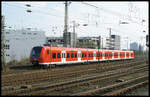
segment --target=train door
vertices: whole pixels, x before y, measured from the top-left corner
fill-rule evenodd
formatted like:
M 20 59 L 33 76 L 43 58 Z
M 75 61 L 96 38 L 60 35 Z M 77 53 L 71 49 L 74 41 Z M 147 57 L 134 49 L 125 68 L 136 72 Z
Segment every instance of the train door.
M 94 51 L 93 55 L 94 59 L 92 60 L 96 61 L 96 51 Z
M 112 50 L 112 59 L 114 59 L 114 52 Z
M 78 54 L 78 62 L 81 62 L 81 51 L 79 49 Z
M 62 50 L 62 63 L 66 63 L 65 59 L 66 57 L 66 51 L 64 50 Z

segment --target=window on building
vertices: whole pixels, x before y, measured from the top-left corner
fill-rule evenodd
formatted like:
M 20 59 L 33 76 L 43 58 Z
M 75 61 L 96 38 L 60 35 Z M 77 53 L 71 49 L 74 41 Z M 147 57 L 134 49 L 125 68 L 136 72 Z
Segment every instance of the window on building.
M 4 45 L 4 47 L 5 49 L 9 49 L 10 48 L 9 45 L 5 44 L 7 45 Z
M 6 56 L 11 56 L 8 54 L 6 54 Z
M 34 33 L 34 35 L 37 35 L 37 33 Z
M 9 40 L 6 40 L 6 42 L 9 42 Z
M 56 53 L 53 53 L 52 56 L 52 58 L 56 58 Z
M 6 32 L 6 34 L 11 34 L 8 32 Z
M 9 44 L 8 47 L 7 49 L 9 49 Z
M 24 32 L 21 34 L 25 35 L 27 33 Z

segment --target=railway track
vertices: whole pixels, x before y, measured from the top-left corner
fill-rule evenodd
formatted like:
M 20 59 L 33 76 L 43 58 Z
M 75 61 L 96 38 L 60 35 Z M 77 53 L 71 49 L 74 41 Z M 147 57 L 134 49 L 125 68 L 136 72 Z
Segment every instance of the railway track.
M 93 65 L 93 64 L 90 64 L 90 65 L 84 65 L 84 66 L 82 65 L 83 67 L 86 67 L 84 68 L 85 70 L 82 70 L 83 68 L 79 68 L 79 67 L 82 67 L 79 65 L 79 66 L 77 66 L 77 68 L 74 68 L 74 67 L 76 67 L 76 66 L 73 66 L 74 69 L 71 69 L 72 68 L 72 66 L 71 67 L 64 67 L 68 69 L 71 71 L 72 70 L 73 72 L 69 72 L 65 70 L 63 67 L 64 70 L 61 71 L 56 73 L 57 70 L 61 70 L 60 68 L 52 69 L 52 70 L 49 70 L 47 71 L 47 70 L 42 71 L 40 73 L 39 72 L 35 72 L 33 74 L 35 74 L 37 76 L 33 77 L 32 73 L 31 74 L 27 72 L 27 75 L 24 77 L 27 78 L 27 79 L 21 79 L 24 80 L 23 84 L 32 84 L 32 83 L 40 82 L 41 83 L 42 80 L 44 81 L 54 80 L 55 81 L 55 79 L 59 79 L 59 78 L 62 79 L 62 77 L 66 77 L 67 78 L 68 77 L 69 78 L 69 77 L 75 77 L 78 76 L 80 73 L 82 76 L 83 74 L 94 73 L 96 72 L 99 73 L 99 72 L 104 72 L 104 71 L 113 70 L 114 69 L 120 68 L 122 66 L 122 67 L 125 67 L 126 66 L 126 64 L 122 64 L 122 63 L 124 63 L 124 61 L 120 61 L 116 63 L 115 62 L 108 63 L 106 64 L 106 63 L 102 63 L 102 64 L 95 64 Z M 143 61 L 138 61 L 137 63 L 136 60 L 128 60 L 128 61 L 125 61 L 125 62 L 128 62 L 128 65 L 132 66 L 136 64 L 140 64 L 138 62 L 143 63 L 144 62 L 144 60 Z M 21 83 L 18 83 L 19 81 L 17 81 L 17 78 L 16 79 L 13 79 L 10 81 L 11 84 L 10 85 L 14 84 L 15 85 L 14 83 L 11 83 L 12 80 L 14 80 L 17 84 L 16 85 L 19 85 L 22 84 L 22 82 Z M 3 92 L 3 90 L 5 90 L 5 87 L 4 86 L 2 87 L 2 92 Z M 43 74 L 44 75 L 44 73 L 43 72 L 47 72 L 45 73 L 46 76 L 43 77 L 43 76 L 41 76 Z M 88 69 L 93 67 L 97 69 Z M 28 75 L 31 75 L 31 76 L 29 76 L 29 78 L 31 78 L 31 79 L 28 79 Z M 22 78 L 23 78 L 24 74 L 22 74 Z M 68 73 L 63 73 L 63 72 L 68 72 Z M 39 80 L 37 78 L 40 77 Z M 132 62 L 132 65 L 131 64 L 130 62 Z M 122 64 L 122 65 L 119 65 L 119 64 Z M 78 72 L 75 72 L 75 71 L 78 71 Z M 11 78 L 7 76 L 8 78 Z M 43 78 L 46 80 L 43 80 Z M 97 68 L 98 66 L 99 68 Z M 53 74 L 53 76 L 51 74 Z M 18 77 L 17 75 L 16 77 Z M 133 64 L 133 63 L 135 63 Z M 61 75 L 61 74 L 63 74 Z M 71 75 L 69 76 L 69 75 Z M 38 80 L 36 81 L 36 80 Z M 133 61 L 133 62 L 132 62 Z M 41 74 L 41 75 L 40 75 Z M 47 75 L 46 75 L 47 74 Z M 7 79 L 7 78 L 6 78 Z M 47 79 L 48 78 L 48 79 Z M 8 79 L 9 80 L 9 79 Z M 28 81 L 29 80 L 29 81 Z M 43 83 L 43 82 L 42 83 Z M 37 83 L 38 84 L 38 83 Z M 8 86 L 9 87 L 9 86 Z M 13 87 L 13 86 L 12 86 Z M 7 90 L 7 89 L 6 89 Z M 9 89 L 8 89 L 9 90 Z M 4 93 L 5 94 L 5 93 Z M 11 94 L 11 93 L 10 94 Z
M 13 75 L 14 76 L 16 76 L 24 74 L 32 74 L 33 72 L 33 74 L 37 72 L 38 71 L 40 71 L 42 73 L 47 72 L 47 70 L 39 69 L 34 71 L 32 70 L 33 71 L 27 70 L 18 70 L 14 71 L 2 72 L 2 77 L 9 78 Z M 122 61 L 124 60 L 120 61 L 114 61 L 116 62 L 110 61 L 109 63 L 107 62 L 97 63 L 96 64 L 101 65 L 106 64 L 121 63 L 125 62 L 136 61 L 135 59 L 133 60 L 128 60 Z M 59 67 L 51 69 L 54 71 L 60 71 L 58 72 L 65 70 L 63 69 L 68 69 L 69 68 L 70 69 L 72 67 L 68 67 L 68 65 L 65 67 L 60 67 L 59 69 Z M 95 64 L 95 63 L 89 63 L 88 65 L 83 65 L 85 66 L 77 64 L 76 66 L 71 66 L 75 68 L 83 67 L 87 67 L 91 65 L 93 66 L 93 64 Z
M 75 95 L 81 96 L 94 95 L 110 96 L 116 96 L 124 93 L 130 90 L 131 89 L 132 89 L 145 84 L 148 83 L 148 76 L 143 76 L 133 79 L 122 82 L 107 86 L 100 88 L 90 90 L 85 92 L 74 94 Z M 124 87 L 123 89 L 121 88 Z
M 105 79 L 106 81 L 106 79 L 115 77 L 124 76 L 125 74 L 126 73 L 122 74 L 119 74 L 124 72 L 113 73 L 111 72 L 110 74 L 106 73 L 105 75 L 98 76 L 83 78 L 76 80 L 63 83 L 60 83 L 56 85 L 57 84 L 51 85 L 53 86 L 50 86 L 54 88 L 45 87 L 47 88 L 43 87 L 45 88 L 40 88 L 40 89 L 29 93 L 29 94 L 28 93 L 24 95 L 47 95 L 45 94 L 55 91 L 57 91 L 57 93 L 64 89 L 68 89 L 74 87 L 76 87 L 82 85 L 86 85 L 84 84 L 91 85 L 89 84 L 104 80 Z M 131 68 L 128 72 L 128 75 L 130 70 L 131 72 Z M 139 68 L 138 71 L 140 70 Z
M 46 91 L 48 91 L 49 92 L 50 90 L 49 89 L 47 90 L 47 88 L 49 88 L 49 87 L 55 87 L 55 88 L 57 87 L 57 90 L 59 86 L 62 86 L 62 84 L 67 85 L 62 82 L 61 82 L 59 84 L 57 83 L 57 84 L 46 85 L 47 87 L 43 87 L 44 90 L 43 91 L 45 91 L 46 88 Z M 17 94 L 17 93 L 22 95 L 23 93 L 26 93 L 26 92 L 31 92 L 31 90 L 27 89 L 26 90 L 23 90 L 20 92 L 20 90 L 18 90 L 19 92 L 15 91 L 14 92 L 5 93 L 9 95 Z M 42 87 L 40 87 L 38 88 L 36 87 L 36 88 L 32 89 L 32 91 L 38 91 L 32 94 L 31 95 L 34 95 L 34 94 L 43 94 L 43 92 L 40 91 L 40 89 L 42 89 Z M 81 79 L 76 82 L 82 82 L 83 80 L 88 80 L 88 78 L 82 79 L 82 81 L 81 81 Z M 75 83 L 75 82 L 72 81 L 67 81 L 68 83 L 72 83 L 72 82 Z M 52 90 L 55 90 L 55 89 L 52 89 Z M 91 78 L 89 78 L 90 80 Z M 131 71 L 131 68 L 130 71 Z M 44 92 L 45 95 L 45 92 Z M 30 93 L 29 93 L 30 96 Z M 133 68 L 132 68 L 133 69 Z M 123 71 L 123 70 L 122 70 Z M 108 72 L 107 73 L 108 73 Z M 108 76 L 108 75 L 107 75 Z M 60 84 L 61 83 L 61 84 Z M 63 86 L 64 87 L 64 86 Z M 66 86 L 65 87 L 66 87 Z M 62 87 L 61 88 L 62 88 Z M 38 93 L 37 93 L 38 92 Z
M 130 73 L 132 72 L 129 73 L 125 72 L 127 73 L 119 72 L 123 74 L 117 74 L 117 73 L 113 75 L 108 75 L 104 76 L 101 78 L 96 78 L 92 80 L 82 82 L 70 85 L 66 86 L 68 85 L 63 86 L 58 88 L 58 86 L 55 90 L 51 91 L 50 91 L 46 89 L 45 91 L 37 93 L 30 93 L 30 95 L 54 95 L 58 94 L 59 95 L 64 95 L 62 96 L 67 95 L 71 95 L 74 93 L 72 92 L 77 92 L 77 93 L 90 88 L 92 89 L 95 88 L 93 89 L 97 88 L 98 85 L 94 85 L 95 83 L 99 83 L 103 81 L 111 80 L 112 79 L 116 79 L 116 77 L 124 76 L 127 75 L 139 72 L 140 71 L 133 71 L 135 72 Z M 141 72 L 141 69 L 137 69 L 140 70 Z
M 33 67 L 32 65 L 30 66 L 25 66 L 25 68 L 28 68 L 28 70 L 23 70 L 25 69 L 21 70 L 10 70 L 6 72 L 4 71 L 2 71 L 2 77 L 7 77 L 8 76 L 9 77 L 13 75 L 26 74 L 31 73 L 29 74 L 34 73 L 40 70 L 38 69 L 40 69 L 41 72 L 45 72 L 46 71 L 41 69 L 37 67 Z M 143 60 L 144 59 L 145 61 L 145 58 L 141 57 L 137 57 L 136 59 L 130 60 L 126 60 L 114 61 L 116 62 L 111 61 L 108 63 L 114 63 L 117 62 L 115 63 L 120 62 L 125 62 L 139 60 Z M 52 70 L 55 70 L 56 69 L 56 70 L 60 68 L 56 68 Z M 68 66 L 64 67 L 64 69 L 69 67 L 66 67 Z M 104 63 L 103 61 L 102 63 Z M 21 68 L 23 68 L 22 66 Z M 107 62 L 106 61 L 106 63 L 107 63 Z M 101 64 L 101 63 L 100 62 L 100 64 Z M 89 65 L 90 65 L 90 64 L 89 63 Z M 17 64 L 17 66 L 18 66 L 18 65 Z M 62 67 L 61 66 L 61 68 L 62 68 Z M 29 69 L 29 68 L 30 68 L 31 69 Z M 61 70 L 62 69 L 60 69 L 60 70 Z M 34 70 L 34 71 L 33 72 L 33 70 Z
M 49 70 L 42 70 L 30 72 L 25 72 L 24 74 L 24 72 L 16 74 L 3 75 L 5 76 L 2 75 L 2 81 L 3 81 L 7 80 L 5 81 L 14 80 L 23 76 L 27 76 L 25 77 L 29 76 L 33 75 L 31 76 L 43 74 L 44 75 L 47 73 L 54 73 L 52 74 L 57 73 L 61 73 L 65 71 L 67 71 L 64 69 L 67 69 L 68 72 L 69 70 L 72 71 L 79 69 L 84 69 L 96 66 L 100 65 L 99 66 L 111 65 L 110 64 L 112 63 L 106 63 L 108 64 L 104 63 L 106 64 L 103 63 L 101 64 L 96 65 L 98 64 L 94 65 L 96 64 L 93 65 L 89 65 L 85 66 L 87 65 L 81 66 L 75 66 L 71 68 L 71 66 L 69 69 L 69 67 L 57 69 Z M 118 62 L 118 64 L 121 63 L 123 62 Z M 126 61 L 129 62 L 131 61 Z M 113 62 L 112 64 L 114 64 Z
M 144 85 L 148 83 L 148 80 L 146 80 L 146 81 L 138 83 L 134 85 L 121 89 L 120 90 L 109 93 L 108 93 L 102 96 L 114 96 L 121 95 L 131 90 Z
M 121 67 L 122 66 L 126 66 L 127 64 L 118 64 L 110 65 L 108 64 L 106 65 L 107 64 L 103 65 L 97 68 L 93 66 L 89 67 L 89 65 L 87 69 L 86 66 L 84 69 L 80 68 L 79 69 L 81 70 L 77 70 L 75 69 L 70 72 L 65 71 L 67 72 L 65 74 L 64 72 L 62 73 L 63 72 L 57 73 L 58 72 L 51 73 L 53 72 L 47 73 L 48 72 L 44 73 L 40 73 L 43 75 L 41 75 L 38 73 L 33 76 L 32 74 L 28 75 L 29 76 L 25 75 L 24 74 L 24 78 L 23 75 L 17 78 L 10 79 L 6 81 L 6 78 L 4 82 L 2 79 L 2 86 L 16 85 L 23 84 L 33 83 L 37 82 L 50 80 L 54 79 L 58 79 L 60 77 L 64 77 L 64 79 L 67 75 L 69 77 L 83 74 L 87 74 L 89 71 L 89 73 L 94 72 L 92 73 L 96 72 L 95 73 L 99 71 L 103 71 L 111 69 L 116 69 Z M 132 63 L 128 63 L 129 66 L 130 64 L 130 66 L 135 64 L 136 63 L 140 64 L 138 63 L 140 62 L 130 62 Z M 96 64 L 95 66 L 97 66 Z

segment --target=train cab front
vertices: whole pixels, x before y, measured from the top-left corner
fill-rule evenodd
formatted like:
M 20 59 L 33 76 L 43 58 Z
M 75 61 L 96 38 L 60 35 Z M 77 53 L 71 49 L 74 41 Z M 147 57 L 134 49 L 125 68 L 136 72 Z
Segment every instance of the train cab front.
M 30 55 L 30 63 L 32 63 L 34 65 L 39 65 L 39 63 L 41 60 L 42 59 L 40 55 L 41 55 L 42 47 L 40 46 L 36 46 L 38 47 L 33 47 L 33 48 Z

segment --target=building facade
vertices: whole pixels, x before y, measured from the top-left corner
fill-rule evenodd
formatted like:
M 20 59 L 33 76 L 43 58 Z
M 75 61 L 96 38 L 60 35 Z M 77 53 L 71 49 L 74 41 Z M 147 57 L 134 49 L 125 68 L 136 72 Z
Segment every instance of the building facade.
M 110 44 L 110 49 L 113 50 L 120 50 L 120 36 L 118 35 L 111 35 Z
M 102 48 L 101 45 L 101 36 L 97 37 L 79 37 L 77 43 L 77 47 L 80 48 L 80 47 L 83 48 L 98 48 L 96 49 L 101 48 Z
M 64 38 L 62 37 L 47 37 L 46 40 L 46 44 L 50 44 L 52 46 L 63 47 L 64 45 Z
M 66 32 L 68 33 L 63 33 L 64 47 L 76 47 L 77 43 L 77 34 L 76 33 Z
M 111 35 L 111 37 L 102 37 L 101 40 L 101 47 L 104 49 L 116 50 L 120 50 L 121 46 L 120 48 L 120 36 L 116 35 Z
M 5 40 L 5 52 L 6 62 L 8 62 L 12 60 L 18 60 L 18 61 L 22 59 L 23 58 L 29 58 L 31 50 L 34 46 L 38 46 L 42 45 L 41 46 L 45 43 L 46 39 L 45 32 L 43 31 L 41 31 L 34 29 L 29 28 L 27 29 L 16 30 L 12 29 L 6 29 L 5 32 L 6 39 Z
M 76 39 L 72 39 L 70 38 L 74 37 L 70 35 L 71 36 L 67 39 L 71 39 L 70 40 L 71 41 L 67 43 L 71 45 L 69 47 L 85 48 L 90 48 L 99 49 L 97 48 L 102 49 L 109 49 L 116 50 L 120 50 L 120 36 L 114 35 L 112 35 L 111 40 L 111 42 L 109 37 L 100 37 L 102 36 L 94 37 L 78 37 L 77 41 Z M 46 39 L 46 43 L 51 44 L 51 46 L 59 46 L 63 47 L 65 45 L 63 45 L 65 40 L 64 39 L 63 37 L 47 37 Z M 72 41 L 74 40 L 77 42 Z
M 134 50 L 137 51 L 138 49 L 138 43 L 134 42 L 132 43 L 130 43 L 130 50 Z

